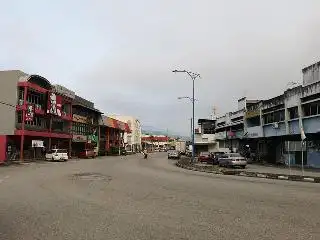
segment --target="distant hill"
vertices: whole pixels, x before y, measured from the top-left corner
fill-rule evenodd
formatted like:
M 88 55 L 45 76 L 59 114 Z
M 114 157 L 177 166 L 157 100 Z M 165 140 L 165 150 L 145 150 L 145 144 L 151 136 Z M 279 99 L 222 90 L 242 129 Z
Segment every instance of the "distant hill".
M 170 137 L 186 139 L 187 140 L 191 138 L 189 137 L 183 136 L 180 134 L 173 132 L 169 130 L 168 131 L 166 130 L 161 129 L 151 126 L 142 126 L 142 134 L 155 135 L 163 135 L 167 136 L 168 135 Z

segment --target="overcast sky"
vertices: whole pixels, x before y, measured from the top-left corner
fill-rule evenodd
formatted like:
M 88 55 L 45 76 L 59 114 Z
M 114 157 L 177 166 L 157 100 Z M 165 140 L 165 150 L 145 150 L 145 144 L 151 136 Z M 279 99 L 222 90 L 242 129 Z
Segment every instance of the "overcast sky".
M 270 0 L 266 1 L 250 0 L 128 0 L 20 0 L 1 0 L 0 15 L 0 69 L 19 69 L 29 73 L 36 73 L 46 77 L 50 82 L 61 84 L 75 91 L 81 96 L 95 102 L 96 106 L 106 113 L 132 115 L 137 116 L 144 125 L 149 125 L 183 134 L 190 133 L 189 120 L 191 113 L 191 104 L 187 101 L 178 101 L 177 96 L 192 96 L 192 81 L 182 74 L 172 74 L 171 69 L 185 69 L 200 73 L 202 78 L 196 82 L 196 117 L 208 117 L 214 104 L 219 115 L 227 111 L 237 110 L 237 99 L 245 95 L 251 98 L 269 98 L 281 93 L 289 81 L 302 81 L 301 68 L 320 60 L 320 0 Z

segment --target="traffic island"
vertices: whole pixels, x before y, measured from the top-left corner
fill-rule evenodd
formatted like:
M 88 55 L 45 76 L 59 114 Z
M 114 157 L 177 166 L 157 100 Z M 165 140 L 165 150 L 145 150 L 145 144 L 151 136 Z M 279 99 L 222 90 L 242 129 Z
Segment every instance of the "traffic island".
M 215 174 L 231 175 L 247 177 L 263 178 L 270 179 L 280 180 L 295 181 L 303 182 L 320 183 L 320 177 L 307 176 L 295 175 L 280 174 L 264 172 L 265 173 L 259 172 L 253 172 L 240 170 L 221 168 L 219 166 L 215 165 L 202 165 L 200 166 L 196 164 L 191 163 L 190 159 L 186 158 L 183 158 L 176 162 L 176 166 L 180 167 L 181 168 L 194 171 L 205 172 Z

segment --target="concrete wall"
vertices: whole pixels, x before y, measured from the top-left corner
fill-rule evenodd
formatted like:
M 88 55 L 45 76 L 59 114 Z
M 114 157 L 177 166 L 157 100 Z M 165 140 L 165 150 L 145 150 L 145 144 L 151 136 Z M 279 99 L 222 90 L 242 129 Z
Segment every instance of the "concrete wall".
M 18 91 L 17 86 L 20 77 L 26 75 L 26 74 L 22 72 L 17 70 L 12 71 L 0 71 L 0 81 L 1 85 L 0 92 L 0 111 L 1 115 L 0 120 L 0 135 L 12 135 L 14 134 L 16 118 L 16 107 L 18 99 L 17 98 Z
M 303 76 L 303 84 L 306 85 L 310 84 L 317 81 L 320 81 L 320 62 L 319 62 L 317 63 L 316 63 L 307 67 L 302 70 Z

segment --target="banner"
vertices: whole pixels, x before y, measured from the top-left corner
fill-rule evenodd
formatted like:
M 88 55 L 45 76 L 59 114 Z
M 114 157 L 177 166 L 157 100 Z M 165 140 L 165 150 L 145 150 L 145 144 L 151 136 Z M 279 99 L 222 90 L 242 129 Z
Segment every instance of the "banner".
M 34 105 L 29 105 L 31 104 L 27 105 L 27 110 L 25 114 L 25 121 L 33 121 L 34 117 Z
M 62 96 L 57 95 L 53 92 L 52 91 L 49 95 L 47 110 L 47 113 L 59 116 L 61 116 L 62 110 Z

